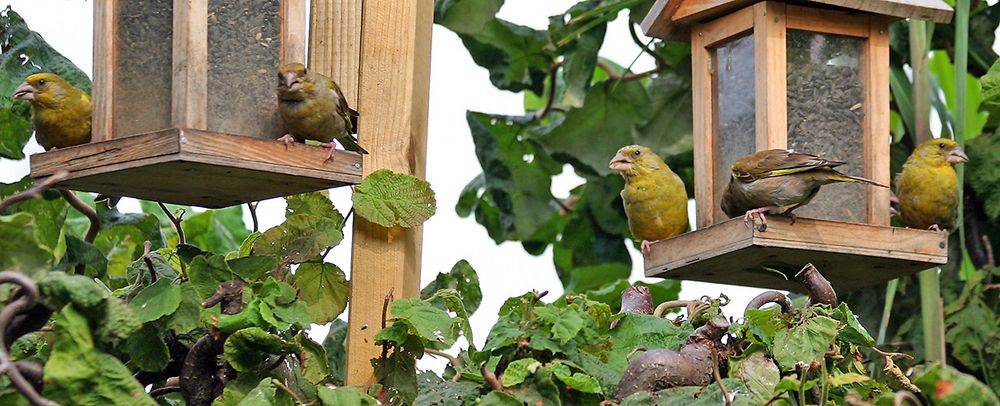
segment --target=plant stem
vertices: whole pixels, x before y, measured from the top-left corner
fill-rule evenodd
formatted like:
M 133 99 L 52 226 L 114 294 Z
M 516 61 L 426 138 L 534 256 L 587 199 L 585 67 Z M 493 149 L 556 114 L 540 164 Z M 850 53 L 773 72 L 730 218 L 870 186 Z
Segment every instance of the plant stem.
M 968 63 L 969 27 L 969 16 L 970 4 L 969 0 L 957 0 L 955 4 L 955 62 L 954 66 L 955 86 L 954 137 L 959 146 L 964 150 L 966 136 L 974 136 L 977 134 L 966 134 L 967 88 L 966 84 Z M 958 180 L 958 217 L 959 221 L 958 230 L 962 255 L 960 260 L 962 265 L 960 269 L 964 271 L 972 266 L 967 266 L 966 261 L 971 261 L 966 246 L 964 219 L 964 173 L 965 165 L 958 165 L 956 169 Z M 964 272 L 960 273 L 963 280 L 969 276 Z
M 937 268 L 931 268 L 919 273 L 918 277 L 920 284 L 921 310 L 921 316 L 924 339 L 925 362 L 939 362 L 944 364 L 945 360 L 944 354 L 943 327 L 940 322 L 943 310 L 941 305 L 939 276 Z
M 929 126 L 930 109 L 928 63 L 927 23 L 923 21 L 911 20 L 909 24 L 910 65 L 913 73 L 912 96 L 914 120 L 914 144 L 918 145 L 931 138 Z
M 898 286 L 898 279 L 894 279 L 889 281 L 886 288 L 884 306 L 876 341 L 877 345 L 880 345 L 884 344 L 887 332 L 887 328 L 890 320 L 891 311 Z

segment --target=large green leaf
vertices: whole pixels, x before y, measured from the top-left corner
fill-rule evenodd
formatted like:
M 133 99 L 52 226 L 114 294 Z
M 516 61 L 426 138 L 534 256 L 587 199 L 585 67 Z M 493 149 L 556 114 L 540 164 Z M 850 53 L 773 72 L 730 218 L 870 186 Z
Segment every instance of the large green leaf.
M 146 324 L 142 328 L 127 339 L 125 347 L 125 351 L 129 356 L 130 363 L 142 371 L 158 372 L 163 370 L 169 362 L 170 358 L 168 350 L 162 338 L 163 331 L 152 324 Z
M 298 287 L 300 299 L 306 302 L 306 306 L 313 323 L 320 324 L 326 324 L 337 318 L 345 309 L 350 292 L 350 283 L 346 279 L 343 271 L 335 265 L 330 263 L 309 263 L 300 264 L 295 273 L 294 284 Z
M 504 0 L 435 0 L 435 9 L 434 23 L 444 26 L 453 31 L 460 34 L 474 34 L 480 31 L 486 23 L 494 19 L 496 14 L 504 3 Z
M 242 372 L 252 371 L 262 363 L 266 354 L 279 354 L 297 351 L 301 349 L 298 345 L 282 341 L 281 337 L 268 333 L 262 329 L 255 327 L 251 327 L 237 331 L 227 338 L 223 350 L 227 362 L 236 370 Z
M 61 258 L 66 250 L 65 241 L 64 224 L 69 207 L 63 198 L 54 190 L 43 192 L 39 198 L 30 199 L 13 205 L 7 208 L 7 214 L 22 212 L 29 213 L 34 216 L 35 230 L 40 243 L 52 251 L 55 257 Z M 0 200 L 28 189 L 34 184 L 30 176 L 26 176 L 18 182 L 11 184 L 0 184 Z
M 397 173 L 387 169 L 379 169 L 366 177 L 361 183 L 357 185 L 352 197 L 354 208 L 358 215 L 367 220 L 385 227 L 391 227 L 398 226 L 406 228 L 411 228 L 421 224 L 432 216 L 436 210 L 436 202 L 434 193 L 427 181 L 418 178 L 407 174 Z
M 415 335 L 428 342 L 439 342 L 450 346 L 456 339 L 452 327 L 453 322 L 448 313 L 434 306 L 428 302 L 418 299 L 398 299 L 391 304 L 390 310 L 393 321 L 405 323 L 409 328 L 410 334 Z
M 965 149 L 971 159 L 966 165 L 966 172 L 965 179 L 975 192 L 983 206 L 984 212 L 991 221 L 1000 223 L 1000 169 L 995 163 L 1000 161 L 1000 136 L 993 134 L 988 134 L 968 141 Z
M 327 357 L 324 347 L 320 344 L 313 341 L 305 334 L 300 334 L 295 337 L 295 341 L 302 349 L 298 355 L 302 371 L 303 377 L 313 384 L 317 384 L 329 377 L 330 373 Z
M 317 395 L 321 401 L 323 406 L 375 406 L 379 404 L 377 400 L 371 397 L 352 386 L 341 387 L 333 389 L 320 385 L 317 389 Z
M 49 270 L 55 263 L 56 259 L 53 252 L 40 241 L 35 221 L 34 216 L 28 213 L 19 213 L 9 216 L 0 216 L 0 269 L 13 270 L 35 277 L 39 277 Z
M 437 20 L 458 34 L 476 64 L 489 70 L 492 83 L 499 88 L 516 92 L 527 89 L 538 94 L 542 93 L 544 81 L 554 56 L 544 49 L 547 43 L 545 32 L 494 18 L 490 13 L 500 8 L 495 2 L 485 2 L 481 0 L 440 0 L 435 15 L 444 17 Z
M 423 300 L 432 296 L 441 289 L 454 289 L 458 292 L 465 307 L 467 314 L 471 315 L 477 310 L 482 300 L 483 295 L 479 283 L 479 278 L 475 271 L 467 261 L 463 259 L 457 262 L 453 267 L 450 272 L 438 274 L 436 278 L 422 289 L 420 296 Z
M 55 73 L 86 92 L 90 92 L 91 82 L 87 75 L 48 44 L 38 33 L 31 31 L 21 16 L 8 6 L 0 14 L 0 81 L 0 157 L 11 159 L 24 159 L 23 148 L 31 134 L 29 103 L 22 101 L 14 101 L 11 96 L 17 86 L 29 75 L 43 71 Z
M 181 303 L 181 288 L 168 279 L 161 278 L 151 285 L 145 288 L 136 295 L 129 304 L 132 308 L 136 316 L 144 323 L 156 320 L 175 311 Z
M 286 219 L 283 223 L 264 232 L 253 243 L 253 252 L 258 255 L 267 255 L 290 259 L 294 262 L 301 263 L 320 254 L 325 249 L 338 245 L 343 239 L 344 217 L 335 209 L 324 192 L 317 192 L 309 194 L 287 197 Z
M 788 371 L 797 369 L 799 365 L 806 365 L 823 360 L 825 353 L 829 351 L 838 333 L 838 322 L 831 318 L 817 315 L 790 329 L 779 329 L 774 337 L 772 352 L 776 361 L 783 371 Z
M 115 358 L 98 350 L 94 345 L 87 319 L 72 306 L 66 306 L 59 314 L 56 321 L 56 337 L 49 360 L 45 365 L 44 372 L 45 385 L 43 394 L 50 399 L 62 404 L 85 405 L 102 405 L 117 404 L 140 405 L 157 405 L 132 376 L 131 372 Z
M 195 245 L 207 251 L 217 253 L 224 253 L 239 249 L 241 242 L 251 233 L 244 224 L 242 206 L 234 206 L 223 209 L 209 210 L 188 217 L 182 223 L 187 243 Z
M 331 324 L 327 335 L 322 344 L 327 356 L 327 364 L 330 369 L 329 373 L 335 384 L 343 384 L 345 378 L 346 368 L 346 350 L 347 322 L 336 318 Z
M 578 30 L 585 28 L 579 26 L 593 24 L 589 21 L 584 24 L 565 24 L 581 14 L 592 11 L 597 3 L 584 1 L 570 8 L 566 13 L 553 16 L 549 18 L 549 34 L 553 39 L 566 38 L 573 38 L 563 51 L 562 72 L 561 79 L 564 83 L 564 91 L 559 101 L 560 105 L 567 107 L 579 107 L 583 105 L 587 92 L 590 87 L 598 57 L 598 51 L 603 43 L 606 30 L 606 24 L 600 23 L 578 34 Z
M 951 112 L 951 116 L 955 115 L 956 94 L 955 71 L 948 54 L 942 51 L 934 51 L 928 62 L 929 72 L 936 77 L 932 82 L 932 86 L 937 85 L 945 97 L 947 107 Z M 972 140 L 981 134 L 988 118 L 988 113 L 980 111 L 981 97 L 979 79 L 967 73 L 964 85 L 966 89 L 965 124 L 965 140 Z
M 627 355 L 639 347 L 644 347 L 648 349 L 678 349 L 694 329 L 690 324 L 686 323 L 678 327 L 668 320 L 650 315 L 631 313 L 625 313 L 616 327 L 610 331 L 613 342 L 613 346 L 607 363 L 609 367 L 622 374 L 628 364 Z

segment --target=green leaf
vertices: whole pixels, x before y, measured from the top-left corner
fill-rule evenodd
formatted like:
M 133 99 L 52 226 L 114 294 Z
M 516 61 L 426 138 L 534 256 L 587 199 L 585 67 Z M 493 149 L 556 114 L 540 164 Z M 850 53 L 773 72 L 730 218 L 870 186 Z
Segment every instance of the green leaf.
M 591 376 L 581 372 L 572 373 L 570 367 L 565 363 L 557 360 L 545 366 L 561 381 L 569 387 L 581 392 L 590 393 L 601 394 L 602 390 L 601 386 L 597 379 Z
M 761 403 L 765 403 L 772 399 L 775 393 L 774 389 L 780 379 L 780 372 L 774 361 L 760 353 L 756 353 L 748 357 L 737 361 L 731 367 L 730 375 L 739 378 L 752 394 L 754 399 Z
M 270 334 L 258 327 L 250 327 L 234 332 L 226 341 L 224 347 L 224 355 L 226 359 L 234 369 L 240 372 L 247 372 L 255 370 L 263 362 L 265 354 L 279 354 L 298 351 L 300 346 L 283 342 L 279 336 Z
M 745 319 L 745 324 L 748 332 L 747 337 L 750 341 L 758 343 L 767 347 L 771 346 L 775 336 L 787 323 L 780 318 L 777 308 L 773 307 L 761 310 L 757 309 L 751 309 L 746 312 Z
M 301 333 L 295 337 L 295 341 L 303 350 L 298 354 L 303 377 L 313 384 L 318 384 L 329 376 L 330 370 L 327 360 L 327 356 L 323 346 L 313 341 L 306 335 Z
M 553 337 L 559 340 L 561 344 L 565 344 L 571 340 L 577 337 L 577 335 L 584 326 L 585 322 L 584 318 L 573 308 L 565 307 L 561 308 L 557 307 L 548 306 L 535 308 L 536 314 L 541 320 L 552 324 L 551 331 Z
M 860 323 L 857 317 L 850 310 L 846 302 L 843 302 L 834 310 L 833 317 L 845 325 L 838 335 L 838 339 L 842 341 L 861 346 L 870 347 L 875 345 L 875 340 Z
M 98 350 L 94 345 L 87 319 L 71 305 L 62 309 L 56 319 L 55 340 L 50 357 L 44 368 L 45 385 L 43 395 L 54 401 L 64 404 L 89 405 L 122 404 L 135 405 L 157 405 L 132 376 L 131 372 L 115 358 Z
M 267 377 L 260 381 L 258 385 L 246 394 L 246 395 L 238 404 L 238 406 L 271 406 L 276 404 L 275 396 L 277 388 L 272 382 L 273 378 Z
M 274 270 L 278 263 L 277 258 L 268 256 L 244 256 L 226 261 L 231 270 L 243 280 L 249 282 L 254 281 L 259 279 L 268 272 Z
M 225 281 L 234 279 L 235 275 L 223 256 L 219 255 L 215 255 L 210 257 L 200 256 L 195 257 L 191 262 L 188 268 L 188 276 L 192 286 L 202 300 L 206 299 L 215 293 L 220 283 Z
M 623 373 L 628 365 L 627 357 L 635 348 L 642 347 L 649 349 L 679 349 L 693 330 L 692 325 L 685 323 L 678 327 L 668 320 L 650 315 L 628 313 L 621 318 L 615 329 L 611 330 L 611 336 L 613 343 L 613 347 L 609 355 L 607 365 L 619 374 Z
M 19 213 L 9 216 L 0 216 L 0 269 L 17 271 L 36 278 L 40 277 L 54 265 L 56 259 L 52 250 L 44 245 L 39 238 L 37 224 L 33 216 L 28 213 Z
M 542 365 L 540 362 L 532 358 L 521 358 L 509 363 L 503 373 L 501 383 L 505 387 L 512 387 L 523 383 L 528 376 L 535 373 L 535 370 Z
M 834 374 L 829 377 L 828 384 L 832 387 L 836 387 L 846 385 L 864 382 L 871 380 L 868 376 L 856 373 L 844 373 L 842 374 Z
M 335 389 L 331 389 L 325 386 L 317 386 L 317 395 L 321 401 L 323 406 L 375 406 L 379 404 L 377 400 L 360 391 L 358 388 L 351 386 L 340 387 Z
M 343 384 L 345 378 L 346 368 L 346 350 L 347 322 L 336 318 L 331 324 L 327 335 L 322 344 L 327 357 L 327 364 L 330 369 L 329 373 L 335 383 L 339 386 Z
M 402 322 L 409 326 L 410 334 L 416 335 L 428 342 L 441 343 L 448 346 L 454 343 L 456 337 L 452 329 L 452 320 L 446 312 L 425 301 L 417 299 L 399 299 L 390 304 L 390 311 L 393 320 Z
M 62 258 L 66 248 L 63 227 L 69 207 L 65 200 L 55 191 L 49 190 L 40 194 L 38 198 L 29 199 L 12 205 L 7 208 L 7 214 L 23 212 L 30 213 L 34 216 L 35 231 L 39 242 L 51 251 L 55 257 Z M 28 190 L 34 183 L 30 176 L 26 176 L 18 182 L 13 184 L 0 184 L 0 199 Z
M 938 364 L 934 364 L 928 368 L 914 373 L 912 382 L 922 390 L 930 399 L 934 405 L 993 405 L 1000 404 L 1000 398 L 987 386 L 978 380 L 974 376 L 963 373 L 950 366 L 942 366 Z
M 485 396 L 481 398 L 480 403 L 481 406 L 523 406 L 523 403 L 507 393 L 496 391 L 491 391 Z
M 486 23 L 493 19 L 500 7 L 504 4 L 504 0 L 436 0 L 434 23 L 444 26 L 457 33 L 464 34 L 474 34 L 480 31 Z
M 337 318 L 344 310 L 347 304 L 350 292 L 350 285 L 341 269 L 332 263 L 318 263 L 308 262 L 302 264 L 297 268 L 293 282 L 298 289 L 300 299 L 305 301 L 308 313 L 313 323 L 320 324 L 326 324 Z
M 158 279 L 166 279 L 172 281 L 178 279 L 179 273 L 171 261 L 158 252 L 151 252 L 149 256 Z M 149 267 L 141 256 L 129 265 L 126 271 L 126 280 L 131 281 L 140 280 L 142 285 L 148 285 L 151 281 L 149 271 Z
M 170 355 L 162 337 L 163 331 L 152 324 L 146 324 L 138 331 L 129 337 L 126 342 L 125 351 L 129 356 L 129 363 L 143 371 L 158 372 L 163 370 L 167 365 L 170 359 Z
M 173 313 L 178 307 L 181 301 L 181 290 L 180 286 L 174 284 L 169 280 L 161 278 L 151 285 L 145 288 L 137 294 L 129 304 L 140 321 L 144 323 L 156 320 L 166 315 Z
M 406 228 L 410 228 L 420 225 L 432 216 L 436 210 L 436 202 L 434 193 L 428 182 L 408 174 L 396 173 L 387 169 L 380 169 L 370 174 L 356 187 L 352 197 L 354 208 L 358 215 L 376 224 L 386 227 L 400 226 Z
M 168 319 L 166 328 L 175 330 L 179 334 L 184 334 L 189 332 L 197 327 L 202 309 L 202 301 L 193 287 L 191 283 L 183 283 L 181 286 L 181 301 L 176 310 Z
M 1000 136 L 993 134 L 988 134 L 968 141 L 965 149 L 971 158 L 966 165 L 966 173 L 965 178 L 968 185 L 972 187 L 983 206 L 984 212 L 993 223 L 1000 223 L 1000 170 L 991 163 L 1000 161 Z
M 573 40 L 563 52 L 562 78 L 565 83 L 564 92 L 559 102 L 562 106 L 571 107 L 579 107 L 583 105 L 587 92 L 590 87 L 598 56 L 598 51 L 604 41 L 607 24 L 602 23 L 578 35 L 572 36 Z M 549 36 L 561 38 L 571 34 L 579 28 L 575 25 L 566 26 L 565 22 L 565 16 L 576 17 L 592 8 L 588 6 L 588 2 L 581 2 L 569 9 L 567 14 L 561 14 L 550 17 Z
M 467 261 L 463 259 L 457 262 L 452 268 L 450 272 L 438 274 L 435 280 L 426 285 L 421 291 L 420 295 L 421 299 L 426 299 L 432 296 L 438 291 L 444 289 L 454 289 L 458 292 L 465 307 L 467 314 L 471 315 L 477 310 L 482 300 L 482 292 L 480 288 L 478 276 L 475 271 Z
M 251 255 L 252 251 L 253 245 L 256 241 L 263 233 L 257 232 L 253 232 L 247 236 L 241 244 L 238 253 L 238 257 L 245 257 Z
M 250 234 L 243 221 L 243 215 L 242 206 L 232 206 L 224 209 L 208 210 L 185 219 L 182 223 L 187 243 L 195 245 L 209 252 L 223 253 L 239 249 L 243 240 Z
M 65 239 L 66 245 L 66 251 L 65 255 L 55 269 L 65 272 L 74 269 L 77 265 L 82 264 L 86 267 L 85 275 L 101 276 L 106 274 L 108 263 L 107 259 L 101 251 L 94 246 L 73 235 L 66 235 Z
M 545 50 L 547 42 L 545 32 L 494 18 L 490 13 L 500 7 L 495 2 L 482 4 L 483 0 L 443 0 L 438 3 L 436 15 L 447 16 L 452 13 L 452 6 L 468 9 L 474 12 L 464 13 L 456 13 L 455 17 L 443 18 L 445 26 L 458 34 L 476 64 L 489 70 L 491 82 L 500 89 L 518 92 L 527 89 L 539 95 L 543 90 L 543 83 L 554 57 Z
M 462 381 L 454 382 L 442 379 L 432 372 L 423 372 L 418 375 L 418 395 L 413 405 L 429 405 L 452 406 L 459 406 L 473 402 L 480 398 L 480 382 Z
M 16 88 L 28 75 L 44 71 L 55 73 L 85 92 L 90 93 L 91 83 L 86 74 L 48 44 L 38 33 L 31 31 L 21 16 L 8 6 L 0 15 L 0 73 L 0 112 L 0 157 L 19 160 L 24 158 L 23 148 L 31 134 L 29 103 L 21 101 L 14 101 L 11 96 Z
M 1000 114 L 1000 59 L 990 67 L 988 72 L 979 79 L 980 84 L 982 91 L 983 106 L 993 115 Z
M 937 85 L 944 94 L 947 105 L 951 112 L 951 116 L 955 116 L 956 95 L 955 70 L 947 53 L 943 51 L 933 51 L 928 63 L 929 72 L 937 79 L 932 81 L 932 86 Z M 965 140 L 973 139 L 981 134 L 988 118 L 988 113 L 980 111 L 981 96 L 979 80 L 970 74 L 966 74 L 966 79 L 964 85 L 966 89 L 965 124 Z
M 95 326 L 94 337 L 99 341 L 107 345 L 116 345 L 129 337 L 142 326 L 142 322 L 137 318 L 130 307 L 119 299 L 108 297 L 103 302 L 102 311 L 84 314 L 91 320 L 91 324 Z
M 58 308 L 71 303 L 87 313 L 95 313 L 99 311 L 104 301 L 109 295 L 108 291 L 100 286 L 92 280 L 82 275 L 76 275 L 59 272 L 53 272 L 48 274 L 38 282 L 38 287 L 42 297 L 46 299 L 51 308 Z
M 265 255 L 291 259 L 295 262 L 303 262 L 318 255 L 325 249 L 338 245 L 343 239 L 343 218 L 339 213 L 333 218 L 329 218 L 306 214 L 299 214 L 288 216 L 282 224 L 265 231 L 254 243 L 254 252 L 259 255 Z
M 806 365 L 823 360 L 825 354 L 830 348 L 838 334 L 838 322 L 831 318 L 817 315 L 790 329 L 782 329 L 777 331 L 774 338 L 772 352 L 776 361 L 783 371 L 788 371 L 796 369 L 798 365 Z

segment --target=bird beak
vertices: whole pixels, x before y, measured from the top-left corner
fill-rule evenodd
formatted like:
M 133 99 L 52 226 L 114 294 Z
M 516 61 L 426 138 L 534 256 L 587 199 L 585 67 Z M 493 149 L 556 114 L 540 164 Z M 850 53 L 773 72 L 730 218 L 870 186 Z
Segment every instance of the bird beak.
M 12 96 L 14 99 L 23 100 L 34 100 L 35 96 L 36 89 L 27 83 L 26 82 L 17 87 Z
M 968 162 L 969 158 L 961 149 L 956 148 L 948 153 L 947 158 L 947 162 L 954 164 Z
M 609 168 L 616 171 L 621 172 L 628 170 L 632 168 L 631 162 L 626 155 L 619 152 L 615 156 L 609 163 Z
M 298 89 L 301 85 L 301 80 L 296 73 L 292 72 L 286 72 L 284 75 L 284 83 L 286 88 L 293 91 Z M 295 85 L 300 85 L 296 88 Z

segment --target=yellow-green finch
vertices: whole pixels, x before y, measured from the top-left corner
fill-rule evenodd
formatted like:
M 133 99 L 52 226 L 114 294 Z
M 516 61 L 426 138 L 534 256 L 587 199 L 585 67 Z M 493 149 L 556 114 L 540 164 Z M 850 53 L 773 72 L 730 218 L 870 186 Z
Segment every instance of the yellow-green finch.
M 955 164 L 967 162 L 968 158 L 955 141 L 948 139 L 931 139 L 918 146 L 908 158 L 896 180 L 896 195 L 899 201 L 899 214 L 907 226 L 913 228 L 939 230 L 953 230 L 956 224 L 959 201 L 957 173 L 954 168 Z
M 14 99 L 30 101 L 31 107 L 31 121 L 37 143 L 46 150 L 62 148 L 88 143 L 91 139 L 91 126 L 92 108 L 89 96 L 60 77 L 51 73 L 37 73 L 29 76 L 17 87 L 12 96 Z
M 814 155 L 778 149 L 761 151 L 740 158 L 731 165 L 731 179 L 721 198 L 721 208 L 730 218 L 742 216 L 748 225 L 756 215 L 760 217 L 762 224 L 766 227 L 765 212 L 772 211 L 791 217 L 794 223 L 795 216 L 792 211 L 810 202 L 817 194 L 821 186 L 837 182 L 856 182 L 885 187 L 868 179 L 843 174 L 834 169 L 844 162 L 830 161 Z
M 679 235 L 688 229 L 687 196 L 684 184 L 680 177 L 672 171 L 664 161 L 648 147 L 633 145 L 621 148 L 610 162 L 609 167 L 622 175 L 625 181 L 621 195 L 630 230 L 634 237 L 641 240 L 641 249 L 644 254 L 649 254 L 651 241 L 656 241 Z
M 279 102 L 279 112 L 289 133 L 278 139 L 287 144 L 295 142 L 302 142 L 307 139 L 321 142 L 322 146 L 330 149 L 326 160 L 332 159 L 336 148 L 332 141 L 336 138 L 348 151 L 357 151 L 367 155 L 368 152 L 358 144 L 355 137 L 358 113 L 349 107 L 338 85 L 331 79 L 321 74 L 307 70 L 305 66 L 299 63 L 291 63 L 279 67 L 277 94 Z

